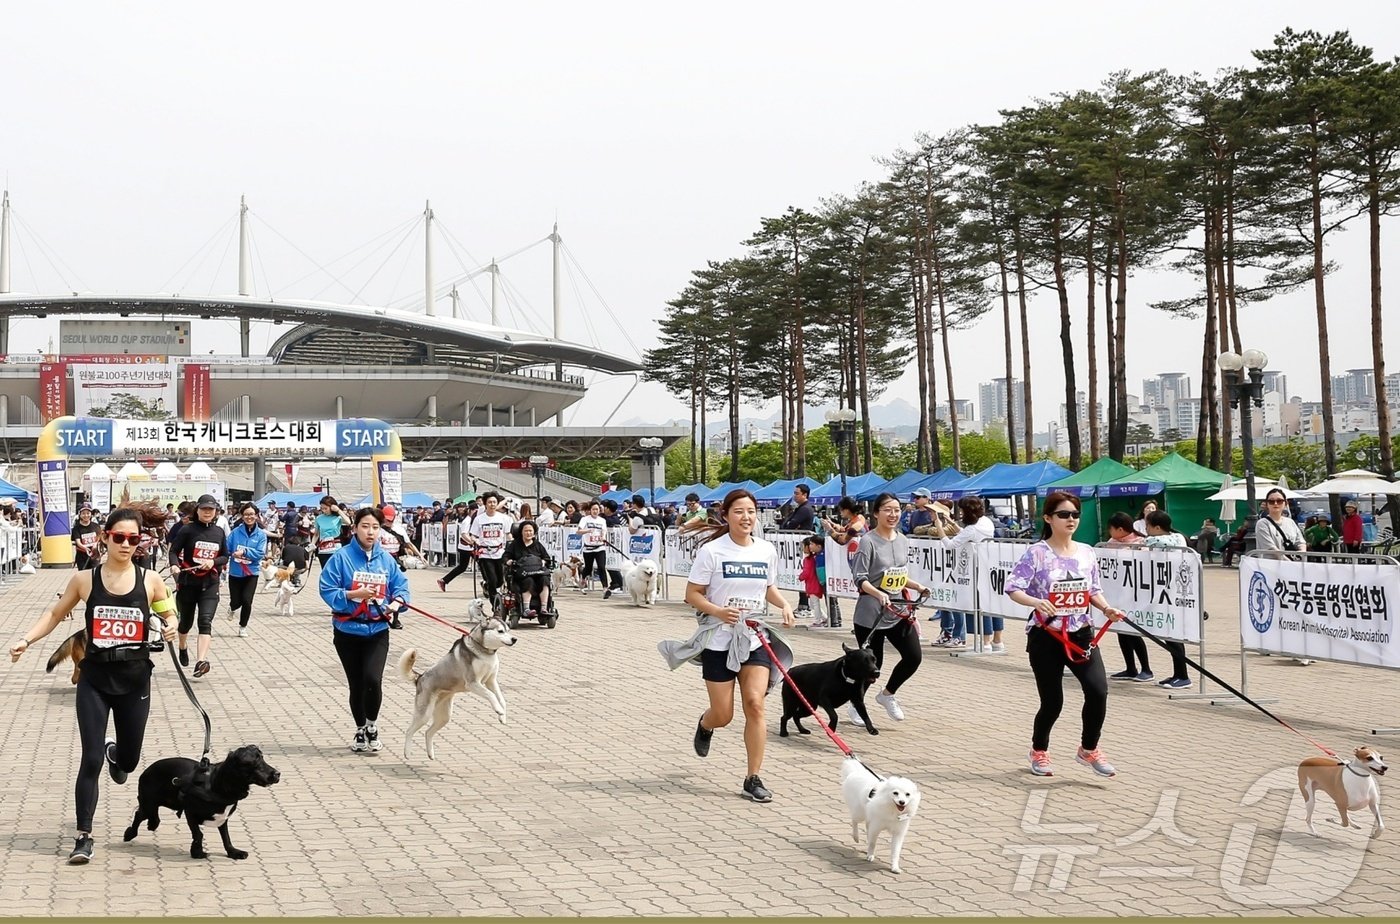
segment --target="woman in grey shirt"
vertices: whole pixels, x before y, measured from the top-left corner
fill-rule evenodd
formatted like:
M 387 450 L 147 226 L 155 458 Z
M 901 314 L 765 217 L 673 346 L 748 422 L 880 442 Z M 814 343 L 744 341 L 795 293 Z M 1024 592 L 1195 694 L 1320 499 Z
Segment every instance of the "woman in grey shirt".
M 1259 517 L 1255 530 L 1256 550 L 1261 552 L 1274 551 L 1305 551 L 1306 544 L 1300 528 L 1296 522 L 1284 515 L 1287 502 L 1285 493 L 1280 488 L 1273 488 L 1266 495 L 1263 511 Z
M 909 579 L 909 547 L 907 538 L 898 529 L 902 510 L 900 502 L 894 494 L 884 492 L 875 500 L 876 528 L 861 539 L 853 567 L 853 580 L 860 594 L 854 613 L 854 635 L 862 646 L 869 645 L 876 657 L 877 666 L 882 668 L 884 644 L 887 638 L 900 656 L 883 691 L 875 697 L 894 721 L 904 720 L 904 714 L 895 696 L 900 686 L 916 672 L 922 661 L 918 630 L 912 616 L 906 620 L 887 609 L 892 599 L 904 599 L 906 590 L 926 595 L 928 588 Z M 852 723 L 864 725 L 852 706 L 847 710 Z

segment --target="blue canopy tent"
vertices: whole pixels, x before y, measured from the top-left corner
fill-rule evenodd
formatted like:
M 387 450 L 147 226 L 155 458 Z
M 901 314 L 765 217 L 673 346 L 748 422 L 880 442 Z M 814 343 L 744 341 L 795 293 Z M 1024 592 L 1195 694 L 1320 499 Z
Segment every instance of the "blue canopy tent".
M 321 498 L 327 495 L 320 492 L 270 492 L 254 500 L 255 505 L 261 508 L 265 508 L 268 502 L 272 501 L 279 507 L 284 508 L 289 500 L 297 507 L 305 506 L 315 508 L 320 502 Z
M 700 492 L 703 505 L 722 501 L 730 491 L 741 488 L 753 492 L 760 490 L 762 486 L 751 480 L 740 482 L 725 482 L 707 492 Z
M 936 490 L 931 488 L 933 496 L 942 499 L 956 500 L 966 496 L 993 497 L 1011 497 L 1019 495 L 1035 494 L 1040 486 L 1069 476 L 1073 472 L 1052 461 L 1042 460 L 1035 462 L 1019 464 L 1001 463 L 994 464 L 979 474 Z
M 798 479 L 778 480 L 754 492 L 759 509 L 771 509 L 780 507 L 792 498 L 793 489 L 798 485 L 804 483 L 811 484 L 811 479 L 802 478 Z
M 28 504 L 31 493 L 25 489 L 13 484 L 0 477 L 0 498 L 8 498 L 13 499 L 20 504 Z
M 914 484 L 929 477 L 927 474 L 910 469 L 890 480 L 866 489 L 855 495 L 858 500 L 867 501 L 872 500 L 882 493 L 893 493 L 903 501 L 908 500 Z
M 657 496 L 656 504 L 680 504 L 684 502 L 686 495 L 692 492 L 702 495 L 710 489 L 703 482 L 679 486 Z
M 925 476 L 909 485 L 903 491 L 898 492 L 901 500 L 911 499 L 914 490 L 926 489 L 935 495 L 939 491 L 965 480 L 969 477 L 953 468 L 944 468 L 935 473 Z
M 615 488 L 598 496 L 598 501 L 610 500 L 614 501 L 620 505 L 623 501 L 631 499 L 636 492 L 629 488 Z
M 839 475 L 813 491 L 810 501 L 817 506 L 835 506 L 841 499 L 842 482 Z M 846 477 L 846 494 L 853 497 L 859 497 L 864 490 L 884 484 L 888 480 L 876 473 L 868 473 Z
M 425 492 L 410 492 L 403 495 L 402 501 L 398 506 L 402 508 L 431 507 L 434 501 L 439 499 Z M 372 495 L 367 495 L 355 502 L 353 508 L 358 509 L 368 506 L 372 503 Z

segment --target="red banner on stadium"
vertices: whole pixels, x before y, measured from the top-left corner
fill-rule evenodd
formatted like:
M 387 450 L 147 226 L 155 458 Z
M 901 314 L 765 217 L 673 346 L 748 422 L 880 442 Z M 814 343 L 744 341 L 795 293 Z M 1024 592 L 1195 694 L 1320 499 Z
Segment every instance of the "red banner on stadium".
M 194 422 L 207 422 L 211 415 L 211 393 L 210 366 L 206 364 L 187 364 L 183 365 L 184 371 L 185 397 L 185 419 Z
M 67 366 L 64 362 L 40 363 L 39 386 L 39 405 L 42 417 L 45 423 L 66 415 L 66 381 Z

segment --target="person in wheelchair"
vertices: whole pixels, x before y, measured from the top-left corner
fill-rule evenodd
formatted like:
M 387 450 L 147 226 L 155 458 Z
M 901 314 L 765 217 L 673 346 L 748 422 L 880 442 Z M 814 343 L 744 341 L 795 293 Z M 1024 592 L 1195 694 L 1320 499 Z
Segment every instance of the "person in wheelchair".
M 536 524 L 531 520 L 523 520 L 513 526 L 510 540 L 503 555 L 511 588 L 519 601 L 522 614 L 533 616 L 552 611 L 550 573 L 554 567 L 554 561 L 537 537 Z

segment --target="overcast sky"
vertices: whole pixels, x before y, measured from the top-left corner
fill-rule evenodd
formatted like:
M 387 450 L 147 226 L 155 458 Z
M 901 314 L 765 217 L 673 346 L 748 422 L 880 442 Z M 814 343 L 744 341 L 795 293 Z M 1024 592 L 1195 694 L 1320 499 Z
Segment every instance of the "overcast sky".
M 652 344 L 656 320 L 695 267 L 736 254 L 761 217 L 842 193 L 881 173 L 873 159 L 930 132 L 996 119 L 996 112 L 1055 92 L 1091 88 L 1114 69 L 1210 72 L 1245 63 L 1282 28 L 1346 29 L 1385 58 L 1400 53 L 1400 14 L 1385 3 L 1213 2 L 1158 5 L 1083 2 L 964 5 L 905 3 L 512 4 L 241 3 L 237 4 L 10 4 L 5 11 L 0 166 L 17 215 L 12 289 L 32 292 L 233 293 L 237 283 L 233 220 L 241 193 L 253 209 L 258 294 L 395 304 L 423 291 L 422 240 L 409 224 L 429 200 L 468 268 L 541 239 L 556 219 L 568 247 L 627 331 L 619 329 L 580 273 L 566 279 L 562 337 L 633 352 Z M 1145 301 L 1194 292 L 1195 279 L 1151 272 L 1130 287 L 1129 391 L 1158 371 L 1188 371 L 1198 389 L 1201 327 L 1149 312 Z M 1290 391 L 1314 400 L 1320 392 L 1311 293 L 1306 291 L 1249 309 L 1240 320 L 1246 346 L 1262 347 L 1289 376 Z M 1343 265 L 1329 285 L 1333 371 L 1370 364 L 1364 230 L 1358 225 L 1330 254 Z M 1031 305 L 1037 427 L 1056 414 L 1064 392 L 1054 297 L 1041 295 Z M 503 264 L 516 303 L 502 322 L 546 331 L 550 310 L 550 254 L 541 246 Z M 972 398 L 1001 356 L 1000 326 L 993 316 L 954 338 L 957 397 Z M 656 386 L 639 387 L 615 419 L 688 417 L 688 409 Z M 568 422 L 600 424 L 632 384 L 624 378 L 597 385 Z M 12 351 L 38 351 L 57 330 L 53 320 L 14 322 Z M 226 352 L 236 324 L 197 323 L 194 349 Z M 382 235 L 380 247 L 338 264 L 339 282 L 325 276 L 278 233 L 322 265 Z M 435 244 L 438 282 L 463 271 L 452 246 Z M 468 315 L 486 320 L 485 301 L 464 283 Z M 886 394 L 917 400 L 912 373 Z M 1400 344 L 1400 311 L 1391 309 L 1387 338 Z M 1083 336 L 1083 285 L 1078 286 L 1075 334 Z M 263 347 L 284 327 L 257 333 Z

